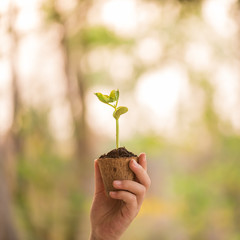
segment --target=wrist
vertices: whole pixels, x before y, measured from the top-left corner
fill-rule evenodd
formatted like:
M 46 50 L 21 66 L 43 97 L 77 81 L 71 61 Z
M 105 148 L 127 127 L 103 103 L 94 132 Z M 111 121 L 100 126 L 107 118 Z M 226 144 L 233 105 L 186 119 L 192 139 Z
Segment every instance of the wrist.
M 91 240 L 103 240 L 105 239 L 101 237 L 96 234 L 97 233 L 91 232 L 90 239 Z
M 96 235 L 92 233 L 91 232 L 90 239 L 91 240 L 105 240 L 105 239 Z
M 91 232 L 90 239 L 88 240 L 97 240 L 97 239 Z
M 117 238 L 113 237 L 112 238 L 108 236 L 107 238 L 105 237 L 98 236 L 98 235 L 93 232 L 92 232 L 90 236 L 90 239 L 88 240 L 119 240 L 120 238 L 115 237 Z

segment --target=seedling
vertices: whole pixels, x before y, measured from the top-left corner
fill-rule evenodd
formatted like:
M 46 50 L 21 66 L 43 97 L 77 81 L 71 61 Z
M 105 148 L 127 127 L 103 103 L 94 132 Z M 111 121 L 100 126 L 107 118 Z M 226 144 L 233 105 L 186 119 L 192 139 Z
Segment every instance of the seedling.
M 102 102 L 114 108 L 113 117 L 115 118 L 116 122 L 116 147 L 118 150 L 119 146 L 119 120 L 120 116 L 128 111 L 128 108 L 123 106 L 121 106 L 117 107 L 119 98 L 119 90 L 112 90 L 110 94 L 111 95 L 105 95 L 101 93 L 95 93 L 95 94 L 101 102 Z

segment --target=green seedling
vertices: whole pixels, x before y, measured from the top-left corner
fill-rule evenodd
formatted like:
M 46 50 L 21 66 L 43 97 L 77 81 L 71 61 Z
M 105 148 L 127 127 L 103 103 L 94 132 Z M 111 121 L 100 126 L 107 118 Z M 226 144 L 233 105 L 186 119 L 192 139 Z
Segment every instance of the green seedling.
M 128 108 L 123 106 L 121 106 L 117 107 L 119 98 L 119 90 L 112 90 L 110 94 L 111 95 L 105 95 L 101 93 L 95 93 L 95 94 L 101 102 L 102 102 L 114 108 L 113 117 L 115 118 L 116 122 L 116 147 L 118 150 L 119 146 L 119 120 L 120 116 L 128 111 Z

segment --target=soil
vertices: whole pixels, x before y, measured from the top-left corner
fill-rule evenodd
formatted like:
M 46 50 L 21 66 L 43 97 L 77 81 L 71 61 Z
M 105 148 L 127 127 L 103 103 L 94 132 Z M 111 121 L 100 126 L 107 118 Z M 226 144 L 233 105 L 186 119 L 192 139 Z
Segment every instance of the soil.
M 128 157 L 136 157 L 138 156 L 133 153 L 129 151 L 124 147 L 119 147 L 121 148 L 111 150 L 111 151 L 106 154 L 101 155 L 100 158 L 113 158 Z

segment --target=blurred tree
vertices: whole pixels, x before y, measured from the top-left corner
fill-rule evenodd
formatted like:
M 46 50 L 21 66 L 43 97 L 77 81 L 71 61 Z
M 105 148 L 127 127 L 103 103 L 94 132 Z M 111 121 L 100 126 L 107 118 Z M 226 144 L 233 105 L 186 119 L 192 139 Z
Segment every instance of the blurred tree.
M 12 201 L 9 196 L 9 189 L 7 188 L 8 184 L 6 181 L 6 176 L 3 172 L 2 165 L 2 160 L 1 158 L 0 165 L 0 216 L 1 214 L 0 223 L 0 239 L 3 240 L 16 240 L 18 239 L 18 235 L 16 231 L 15 225 L 13 221 L 13 217 L 11 209 L 12 209 L 10 204 Z M 1 156 L 3 156 L 2 153 L 1 149 L 0 152 Z M 7 159 L 3 160 L 6 161 L 6 160 Z
M 76 172 L 77 177 L 79 180 L 79 191 L 88 194 L 89 190 L 86 182 L 91 181 L 89 171 L 92 167 L 92 161 L 90 161 L 89 156 L 91 156 L 90 135 L 91 135 L 86 122 L 86 92 L 93 82 L 84 74 L 83 63 L 83 57 L 92 49 L 101 46 L 109 46 L 116 47 L 125 44 L 131 43 L 132 42 L 121 38 L 103 26 L 88 26 L 87 21 L 88 13 L 94 1 L 76 1 L 74 7 L 67 11 L 59 6 L 59 1 L 48 0 L 44 3 L 42 8 L 45 15 L 45 20 L 47 24 L 59 32 L 59 44 L 62 55 L 64 66 L 64 70 L 66 82 L 66 96 L 71 108 L 71 114 L 74 131 L 74 152 L 75 164 L 77 165 Z M 77 234 L 79 231 L 79 225 L 81 222 L 81 216 L 78 214 L 73 214 L 69 226 L 69 234 L 66 239 L 75 239 Z
M 11 91 L 12 103 L 12 123 L 8 131 L 3 139 L 0 143 L 0 211 L 1 215 L 0 222 L 0 239 L 9 240 L 13 240 L 18 239 L 18 236 L 12 216 L 11 212 L 12 206 L 12 199 L 10 196 L 14 195 L 13 188 L 15 184 L 16 175 L 13 170 L 16 169 L 16 157 L 21 148 L 20 144 L 20 140 L 18 132 L 17 120 L 21 107 L 21 103 L 19 94 L 18 79 L 16 67 L 16 55 L 18 48 L 19 36 L 15 26 L 16 19 L 18 14 L 18 10 L 16 6 L 11 3 L 6 14 L 7 18 L 6 35 L 7 33 L 11 42 L 10 48 L 8 54 L 10 66 L 11 78 Z
M 71 53 L 70 48 L 68 43 L 71 32 L 76 30 L 75 28 L 84 24 L 85 19 L 88 9 L 91 4 L 91 1 L 79 1 L 76 7 L 70 12 L 65 12 L 63 9 L 59 10 L 58 6 L 57 1 L 50 0 L 45 2 L 43 6 L 43 10 L 45 14 L 46 22 L 51 25 L 57 27 L 61 36 L 59 40 L 61 50 L 63 58 L 64 68 L 66 83 L 66 90 L 67 98 L 70 104 L 73 123 L 74 128 L 75 144 L 75 152 L 77 161 L 83 166 L 86 161 L 88 149 L 87 132 L 86 118 L 85 114 L 86 110 L 85 98 L 86 86 L 80 70 L 78 65 L 78 63 L 76 67 L 71 60 Z

